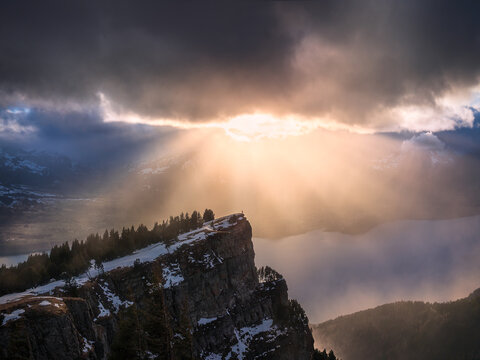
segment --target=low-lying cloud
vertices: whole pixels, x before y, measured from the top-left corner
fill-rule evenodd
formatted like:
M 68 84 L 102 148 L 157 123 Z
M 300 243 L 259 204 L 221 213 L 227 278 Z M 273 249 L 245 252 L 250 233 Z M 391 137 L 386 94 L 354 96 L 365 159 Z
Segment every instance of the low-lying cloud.
M 305 308 L 311 322 L 321 322 L 338 316 L 373 307 L 384 303 L 403 300 L 447 301 L 466 296 L 480 286 L 480 265 L 478 261 L 480 254 L 480 243 L 477 238 L 480 228 L 480 216 L 449 220 L 425 221 L 399 221 L 381 225 L 362 235 L 349 235 L 316 231 L 275 241 L 256 238 L 254 242 L 257 264 L 271 266 L 284 275 L 289 285 L 290 296 L 297 298 Z

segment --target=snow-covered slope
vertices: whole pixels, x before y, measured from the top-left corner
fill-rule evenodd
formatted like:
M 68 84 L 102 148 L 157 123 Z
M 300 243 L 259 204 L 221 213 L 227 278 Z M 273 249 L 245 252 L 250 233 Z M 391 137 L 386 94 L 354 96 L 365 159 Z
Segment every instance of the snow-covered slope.
M 230 223 L 231 214 L 213 221 L 213 229 L 212 226 L 212 221 L 206 222 L 202 228 L 191 231 L 178 236 L 178 240 L 170 246 L 160 243 L 153 244 L 136 251 L 129 255 L 109 261 L 103 263 L 103 270 L 107 272 L 117 268 L 133 266 L 135 262 L 140 263 L 150 262 L 162 255 L 175 252 L 180 247 L 204 240 L 210 235 L 232 226 L 236 225 L 236 222 Z M 50 283 L 29 289 L 23 292 L 8 294 L 0 297 L 0 304 L 18 300 L 24 297 L 38 295 L 51 294 L 55 288 L 61 287 L 65 287 L 65 281 L 52 279 Z M 82 285 L 91 279 L 99 275 L 100 270 L 94 266 L 93 259 L 90 269 L 86 272 L 72 279 L 79 285 Z M 166 269 L 163 276 L 167 276 L 166 283 L 171 285 L 178 283 L 178 274 L 174 271 Z M 233 214 L 237 217 L 237 222 L 244 219 L 243 214 Z
M 49 358 L 48 354 L 54 353 L 60 358 L 76 358 L 105 359 L 118 354 L 118 340 L 123 342 L 133 334 L 141 334 L 145 341 L 128 343 L 127 347 L 141 358 L 172 359 L 192 358 L 199 359 L 219 359 L 310 360 L 313 352 L 313 340 L 305 314 L 297 302 L 288 300 L 287 285 L 283 278 L 261 283 L 255 266 L 251 225 L 242 214 L 235 214 L 205 224 L 202 228 L 180 235 L 172 245 L 154 244 L 128 255 L 102 264 L 105 272 L 92 268 L 75 279 L 79 287 L 66 286 L 61 280 L 21 293 L 4 296 L 0 300 L 0 327 L 0 348 L 7 357 L 19 351 L 34 359 Z M 29 343 L 42 344 L 22 350 L 14 340 L 17 329 L 24 329 Z M 45 337 L 45 333 L 54 335 Z

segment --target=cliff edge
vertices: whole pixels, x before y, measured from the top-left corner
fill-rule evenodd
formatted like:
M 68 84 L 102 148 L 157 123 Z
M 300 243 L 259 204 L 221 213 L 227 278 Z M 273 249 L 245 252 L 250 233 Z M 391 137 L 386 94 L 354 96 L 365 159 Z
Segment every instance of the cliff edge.
M 235 214 L 205 224 L 202 228 L 181 235 L 170 244 L 154 244 L 125 257 L 107 262 L 74 279 L 66 286 L 64 281 L 53 281 L 49 284 L 17 294 L 9 294 L 0 298 L 0 359 L 104 359 L 108 358 L 139 359 L 207 359 L 211 360 L 248 359 L 310 359 L 313 352 L 313 340 L 305 314 L 296 301 L 289 300 L 286 281 L 279 276 L 259 277 L 255 265 L 251 225 L 242 214 Z

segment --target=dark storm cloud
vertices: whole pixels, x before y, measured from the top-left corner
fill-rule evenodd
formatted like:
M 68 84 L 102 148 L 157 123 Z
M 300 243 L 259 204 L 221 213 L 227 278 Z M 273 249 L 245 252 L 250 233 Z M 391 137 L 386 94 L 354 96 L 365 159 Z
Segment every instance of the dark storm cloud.
M 479 4 L 467 1 L 454 2 L 438 1 L 390 1 L 367 1 L 353 3 L 337 2 L 325 11 L 319 3 L 312 4 L 316 9 L 303 10 L 300 16 L 313 43 L 318 42 L 325 48 L 312 53 L 310 61 L 313 65 L 305 74 L 305 78 L 314 76 L 322 83 L 332 84 L 333 96 L 328 96 L 332 90 L 326 91 L 327 97 L 313 97 L 311 102 L 305 102 L 308 111 L 323 111 L 330 103 L 334 107 L 344 105 L 347 115 L 352 115 L 351 109 L 359 117 L 377 108 L 413 104 L 433 104 L 437 97 L 457 86 L 469 86 L 478 84 L 480 52 L 480 32 L 478 26 L 478 16 Z M 333 54 L 324 56 L 323 52 L 329 51 Z
M 242 4 L 186 3 L 180 4 L 152 3 L 136 6 L 118 3 L 94 5 L 86 3 L 67 4 L 59 1 L 54 8 L 36 2 L 26 5 L 11 4 L 11 8 L 1 11 L 1 85 L 6 93 L 18 92 L 32 98 L 39 97 L 48 101 L 63 100 L 95 101 L 97 92 L 102 91 L 127 108 L 147 114 L 203 116 L 217 111 L 210 100 L 205 99 L 204 89 L 218 93 L 226 91 L 241 98 L 241 93 L 255 90 L 254 83 L 261 86 L 264 92 L 273 91 L 277 72 L 285 82 L 285 70 L 281 70 L 289 44 L 269 4 Z M 221 111 L 229 101 L 225 99 L 215 106 Z M 221 74 L 217 79 L 215 73 Z
M 102 92 L 118 107 L 144 115 L 200 120 L 258 110 L 314 116 L 330 114 L 345 123 L 366 123 L 369 114 L 379 109 L 408 104 L 431 104 L 447 90 L 476 84 L 480 67 L 480 42 L 477 16 L 480 5 L 476 2 L 418 1 L 329 1 L 301 3 L 207 2 L 20 2 L 3 3 L 0 13 L 0 101 L 5 106 L 15 102 L 35 102 L 40 106 L 94 106 L 98 101 L 97 93 Z
M 159 150 L 159 146 L 163 143 L 167 144 L 169 140 L 174 139 L 177 131 L 173 129 L 153 127 L 146 125 L 134 125 L 118 123 L 104 123 L 100 114 L 94 111 L 80 111 L 60 112 L 33 108 L 35 109 L 20 109 L 16 111 L 9 109 L 0 109 L 0 147 L 31 150 L 38 150 L 64 154 L 74 159 L 97 166 L 121 164 L 125 165 L 147 151 Z

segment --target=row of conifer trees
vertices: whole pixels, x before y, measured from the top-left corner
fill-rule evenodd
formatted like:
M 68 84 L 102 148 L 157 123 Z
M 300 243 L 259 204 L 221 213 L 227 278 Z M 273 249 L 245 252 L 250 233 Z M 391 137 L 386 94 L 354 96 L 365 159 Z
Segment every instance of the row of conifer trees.
M 156 223 L 150 231 L 143 223 L 137 227 L 123 228 L 120 233 L 114 229 L 106 230 L 102 236 L 97 233 L 89 235 L 85 241 L 74 240 L 70 245 L 67 241 L 60 245 L 56 245 L 51 249 L 50 253 L 46 253 L 30 255 L 26 261 L 15 266 L 7 267 L 3 264 L 0 268 L 0 295 L 24 290 L 47 282 L 51 279 L 67 278 L 80 274 L 89 268 L 91 260 L 99 263 L 117 258 L 129 254 L 135 250 L 142 248 L 152 243 L 163 242 L 168 245 L 175 240 L 178 235 L 201 227 L 203 223 L 214 219 L 214 212 L 210 209 L 205 209 L 203 215 L 197 211 L 193 211 L 191 215 L 182 213 L 178 216 L 172 216 L 161 223 Z

